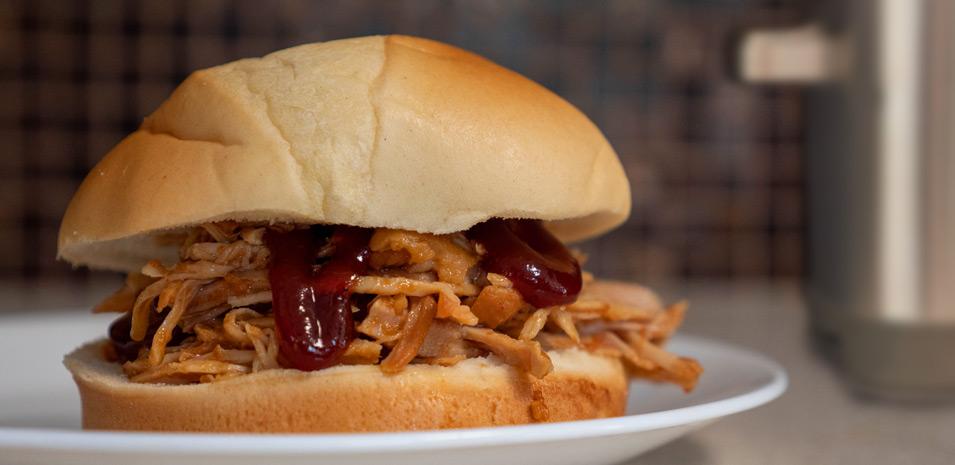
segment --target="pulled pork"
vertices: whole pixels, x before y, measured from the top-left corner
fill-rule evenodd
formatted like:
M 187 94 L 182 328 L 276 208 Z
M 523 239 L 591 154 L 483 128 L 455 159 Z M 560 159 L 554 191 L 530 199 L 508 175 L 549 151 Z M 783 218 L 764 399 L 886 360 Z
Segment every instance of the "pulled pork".
M 506 277 L 479 269 L 482 252 L 462 234 L 434 235 L 380 228 L 370 238 L 369 274 L 354 281 L 351 290 L 363 308 L 354 307 L 356 336 L 339 361 L 343 364 L 378 364 L 384 373 L 397 373 L 410 364 L 453 365 L 470 357 L 493 356 L 536 378 L 544 377 L 554 368 L 546 351 L 576 347 L 623 360 L 635 376 L 677 384 L 686 390 L 692 389 L 702 370 L 696 361 L 666 352 L 662 346 L 681 323 L 687 306 L 682 302 L 666 307 L 651 290 L 595 282 L 586 274 L 584 290 L 573 304 L 538 309 L 525 302 Z M 272 298 L 268 275 L 269 251 L 263 240 L 268 227 L 288 231 L 292 225 L 257 226 L 223 222 L 203 225 L 186 234 L 180 249 L 180 261 L 169 268 L 156 261 L 146 264 L 140 273 L 130 274 L 122 287 L 93 310 L 100 312 L 127 312 L 131 339 L 141 343 L 138 354 L 124 357 L 114 352 L 111 357 L 126 360 L 122 368 L 133 382 L 178 384 L 215 381 L 239 375 L 283 367 L 271 306 Z

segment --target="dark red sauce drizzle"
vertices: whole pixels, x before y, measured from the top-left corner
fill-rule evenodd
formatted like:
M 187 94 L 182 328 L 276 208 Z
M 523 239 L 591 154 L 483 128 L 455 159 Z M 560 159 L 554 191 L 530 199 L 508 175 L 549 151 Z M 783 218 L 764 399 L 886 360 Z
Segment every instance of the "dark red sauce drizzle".
M 127 312 L 122 316 L 111 323 L 109 327 L 108 334 L 111 343 L 119 361 L 124 362 L 136 359 L 142 345 L 141 341 L 133 341 L 130 336 L 131 326 L 131 312 Z
M 337 226 L 329 238 L 323 227 L 282 233 L 271 231 L 266 235 L 266 243 L 270 250 L 269 278 L 273 296 L 273 312 L 279 339 L 280 352 L 284 360 L 293 367 L 305 371 L 317 370 L 335 365 L 355 335 L 350 302 L 350 285 L 355 278 L 363 273 L 367 267 L 368 245 L 372 230 L 347 226 Z M 316 264 L 318 250 L 327 245 L 333 249 L 331 257 L 321 264 Z
M 147 345 L 152 339 L 165 317 L 166 312 L 160 314 L 150 309 L 149 316 L 149 323 L 145 337 L 142 341 L 135 341 L 130 337 L 132 316 L 132 312 L 128 312 L 115 320 L 110 324 L 108 332 L 109 339 L 113 347 L 115 353 L 120 362 L 124 362 L 137 359 L 141 348 Z M 178 326 L 173 329 L 169 344 L 174 345 L 180 342 L 185 337 L 181 330 Z
M 318 227 L 283 232 L 269 231 L 265 239 L 270 251 L 269 277 L 273 298 L 273 310 L 282 358 L 291 366 L 304 371 L 319 370 L 336 364 L 354 337 L 355 331 L 351 308 L 351 283 L 367 270 L 368 244 L 373 230 L 349 226 L 338 226 L 329 234 L 329 228 Z M 466 236 L 485 247 L 486 252 L 481 265 L 487 271 L 505 275 L 527 302 L 539 308 L 570 303 L 575 300 L 582 286 L 580 266 L 563 244 L 546 230 L 540 221 L 493 219 L 470 228 Z M 144 341 L 131 341 L 130 336 L 131 312 L 113 322 L 109 329 L 109 337 L 121 361 L 135 360 L 145 341 L 149 341 L 162 319 L 150 312 L 151 318 L 149 331 Z M 319 264 L 318 252 L 328 246 L 332 254 Z M 177 328 L 174 339 L 182 337 Z
M 539 220 L 509 220 L 493 219 L 474 226 L 466 233 L 470 239 L 482 245 L 487 251 L 482 263 L 484 270 L 503 275 L 512 281 L 515 288 L 527 302 L 538 308 L 571 303 L 576 300 L 582 286 L 580 265 L 563 244 L 545 229 Z

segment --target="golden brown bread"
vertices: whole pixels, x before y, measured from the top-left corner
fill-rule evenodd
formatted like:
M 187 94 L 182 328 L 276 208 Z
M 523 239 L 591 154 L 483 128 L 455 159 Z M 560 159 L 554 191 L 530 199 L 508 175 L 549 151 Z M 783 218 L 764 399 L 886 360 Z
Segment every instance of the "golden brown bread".
M 467 51 L 433 41 L 405 36 L 373 36 L 306 45 L 195 72 L 137 130 L 114 148 L 88 175 L 67 210 L 60 229 L 59 256 L 77 265 L 132 271 L 153 258 L 175 259 L 176 247 L 172 241 L 156 241 L 159 232 L 205 222 L 225 219 L 344 224 L 444 233 L 463 230 L 492 216 L 545 219 L 563 241 L 593 236 L 620 224 L 630 212 L 630 188 L 615 152 L 598 129 L 576 108 L 540 85 Z
M 556 370 L 539 381 L 488 358 L 469 359 L 451 367 L 411 365 L 398 375 L 383 375 L 377 366 L 340 366 L 314 372 L 278 370 L 260 372 L 210 384 L 172 385 L 137 384 L 128 381 L 118 365 L 102 359 L 102 340 L 87 344 L 66 356 L 64 363 L 74 376 L 82 398 L 84 429 L 222 432 L 306 432 L 395 431 L 524 424 L 546 415 L 547 421 L 562 421 L 623 415 L 626 402 L 627 380 L 621 362 L 574 349 L 549 353 Z

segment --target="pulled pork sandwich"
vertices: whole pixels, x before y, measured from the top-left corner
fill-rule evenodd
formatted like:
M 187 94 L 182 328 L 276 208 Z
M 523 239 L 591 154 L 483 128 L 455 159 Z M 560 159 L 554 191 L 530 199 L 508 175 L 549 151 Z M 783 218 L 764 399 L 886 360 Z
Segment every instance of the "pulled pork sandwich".
M 393 36 L 360 38 L 305 45 L 196 72 L 92 170 L 73 199 L 60 227 L 59 255 L 74 264 L 129 272 L 124 285 L 94 310 L 119 313 L 105 340 L 91 342 L 65 357 L 82 396 L 84 426 L 92 429 L 273 432 L 384 431 L 501 425 L 614 416 L 623 414 L 629 377 L 668 382 L 690 391 L 702 370 L 697 362 L 666 352 L 664 344 L 684 318 L 685 303 L 664 306 L 654 293 L 638 286 L 593 281 L 563 242 L 595 236 L 623 222 L 630 210 L 630 192 L 618 158 L 598 129 L 572 105 L 526 78 L 461 49 L 419 38 Z

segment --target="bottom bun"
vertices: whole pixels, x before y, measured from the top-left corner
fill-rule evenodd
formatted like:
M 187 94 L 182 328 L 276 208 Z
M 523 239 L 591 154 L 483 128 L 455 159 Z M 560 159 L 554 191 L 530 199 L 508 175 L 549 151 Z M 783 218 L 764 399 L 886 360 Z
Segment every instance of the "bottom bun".
M 620 361 L 575 350 L 549 352 L 555 370 L 539 381 L 491 358 L 468 359 L 451 367 L 411 365 L 397 375 L 383 375 L 377 366 L 340 366 L 314 372 L 286 369 L 265 371 L 207 384 L 177 385 L 140 384 L 129 382 L 118 364 L 102 359 L 102 340 L 86 344 L 65 357 L 64 362 L 76 381 L 82 399 L 83 425 L 87 429 L 216 432 L 323 432 L 400 431 L 523 424 L 544 421 L 553 422 L 623 415 L 626 402 L 628 381 Z

